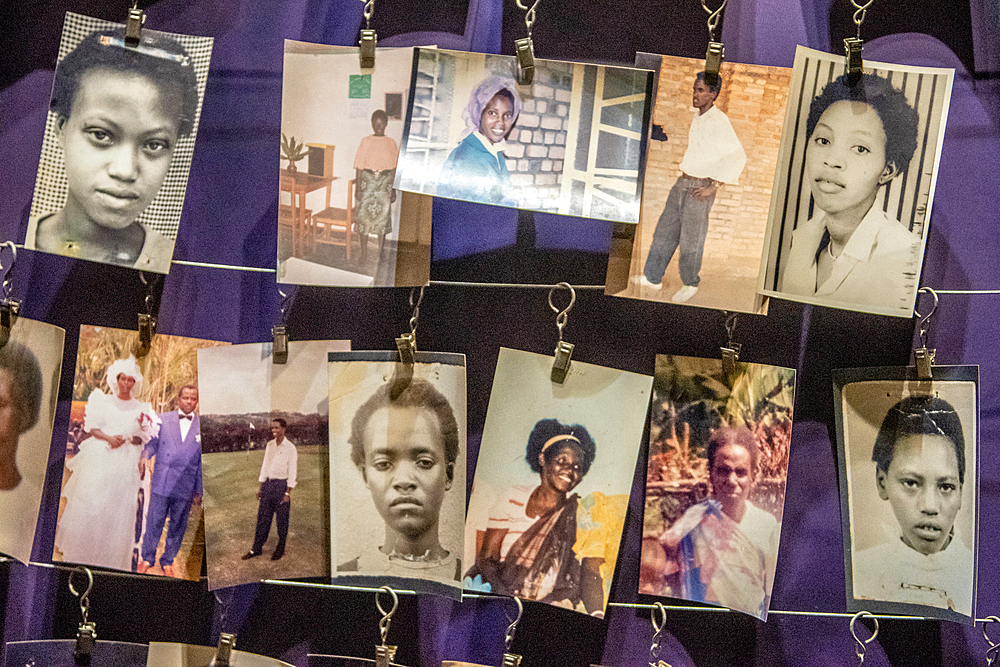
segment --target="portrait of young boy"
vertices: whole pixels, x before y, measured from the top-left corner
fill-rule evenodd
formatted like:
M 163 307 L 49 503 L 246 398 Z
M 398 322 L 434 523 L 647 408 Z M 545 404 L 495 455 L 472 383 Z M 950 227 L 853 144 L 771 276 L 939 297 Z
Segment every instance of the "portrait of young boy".
M 359 577 L 415 579 L 427 581 L 426 591 L 453 595 L 461 584 L 462 564 L 461 522 L 464 514 L 465 465 L 464 366 L 444 363 L 417 363 L 411 376 L 398 373 L 395 361 L 358 361 L 359 357 L 384 354 L 362 352 L 331 354 L 330 371 L 331 512 L 335 577 Z
M 950 70 L 929 70 L 865 63 L 873 68 L 854 79 L 843 73 L 841 57 L 838 66 L 800 48 L 791 90 L 813 90 L 813 96 L 803 94 L 798 103 L 789 102 L 775 187 L 770 214 L 768 268 L 764 292 L 804 302 L 899 316 L 911 315 L 918 283 L 935 170 L 951 84 Z
M 68 13 L 53 85 L 49 116 L 24 243 L 30 249 L 161 273 L 169 272 L 192 157 L 200 106 L 207 77 L 212 39 L 144 30 L 137 46 L 126 44 L 124 26 Z
M 845 542 L 848 546 L 848 601 L 861 609 L 882 602 L 886 611 L 907 611 L 968 622 L 974 613 L 975 591 L 976 496 L 977 478 L 975 383 L 971 381 L 936 381 L 931 386 L 887 379 L 843 382 L 840 393 L 841 431 L 844 445 L 843 468 L 849 500 Z M 950 367 L 972 373 L 976 367 Z M 864 376 L 874 377 L 874 372 L 857 370 Z

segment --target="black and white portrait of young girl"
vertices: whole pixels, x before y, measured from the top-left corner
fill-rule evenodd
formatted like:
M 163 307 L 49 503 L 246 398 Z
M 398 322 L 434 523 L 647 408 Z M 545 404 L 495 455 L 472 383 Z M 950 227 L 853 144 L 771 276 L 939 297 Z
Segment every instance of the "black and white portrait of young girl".
M 68 12 L 63 33 L 34 194 L 24 244 L 30 249 L 161 273 L 169 271 L 187 183 L 212 48 L 212 38 L 183 36 L 143 29 L 138 47 L 126 45 L 124 26 Z
M 798 48 L 774 184 L 761 277 L 762 293 L 803 302 L 902 317 L 912 316 L 954 71 L 949 69 L 909 67 L 866 62 L 866 69 L 855 82 L 844 71 L 844 57 Z
M 934 367 L 934 381 L 919 381 L 905 368 L 834 370 L 840 446 L 840 466 L 848 609 L 867 610 L 926 615 L 969 623 L 974 618 L 977 526 L 978 419 L 977 400 L 978 368 L 974 366 Z

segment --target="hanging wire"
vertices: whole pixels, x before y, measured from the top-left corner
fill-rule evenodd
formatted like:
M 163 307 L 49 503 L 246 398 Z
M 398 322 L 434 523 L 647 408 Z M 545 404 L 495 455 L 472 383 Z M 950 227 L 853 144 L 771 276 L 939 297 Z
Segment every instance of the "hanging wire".
M 719 7 L 714 10 L 710 9 L 707 4 L 707 0 L 701 0 L 702 7 L 708 14 L 707 25 L 709 33 L 709 41 L 715 41 L 714 34 L 722 13 L 728 1 L 729 0 L 723 0 Z

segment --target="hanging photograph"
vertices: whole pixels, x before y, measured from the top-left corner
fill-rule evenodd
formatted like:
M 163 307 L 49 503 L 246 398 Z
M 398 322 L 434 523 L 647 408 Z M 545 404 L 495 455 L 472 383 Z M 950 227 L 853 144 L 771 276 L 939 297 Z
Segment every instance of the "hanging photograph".
M 866 61 L 864 73 L 853 83 L 845 73 L 844 56 L 797 47 L 772 195 L 759 286 L 760 294 L 808 303 L 892 316 L 912 317 L 954 77 L 954 69 L 915 67 Z
M 875 368 L 834 370 L 841 498 L 844 536 L 847 610 L 932 617 L 972 624 L 975 618 L 979 447 L 978 366 L 933 366 L 933 380 L 918 380 L 914 368 Z
M 288 344 L 288 359 L 283 365 L 272 362 L 272 342 L 237 345 L 222 349 L 204 350 L 199 353 L 200 388 L 204 396 L 202 407 L 202 457 L 204 488 L 206 558 L 209 590 L 269 579 L 329 576 L 330 572 L 327 529 L 328 407 L 325 359 L 330 350 L 349 350 L 350 341 L 293 341 Z
M 465 530 L 465 588 L 534 600 L 602 617 L 607 605 L 646 416 L 652 377 L 574 361 L 563 385 L 550 381 L 554 357 L 501 348 L 481 443 Z
M 411 91 L 396 186 L 401 189 L 454 199 L 566 215 L 634 223 L 638 221 L 641 178 L 652 74 L 638 69 L 536 59 L 533 85 L 519 86 L 515 79 L 515 57 L 420 48 L 415 51 Z
M 139 336 L 138 331 L 81 325 L 53 560 L 194 580 L 200 578 L 204 541 L 202 526 L 202 482 L 200 460 L 199 378 L 197 360 L 198 349 L 229 345 L 219 342 L 159 334 L 153 337 L 149 353 L 137 359 L 134 355 Z
M 138 46 L 127 44 L 123 25 L 67 12 L 24 245 L 30 249 L 160 273 L 168 273 L 184 201 L 214 39 L 142 29 Z
M 641 213 L 638 226 L 616 224 L 609 255 L 606 294 L 745 312 L 762 312 L 765 303 L 756 291 L 772 184 L 792 69 L 724 62 L 718 78 L 705 77 L 704 60 L 638 53 L 635 66 L 654 70 L 654 99 L 651 128 L 645 160 Z
M 398 362 L 397 352 L 353 352 L 329 354 L 330 528 L 335 581 L 358 585 L 389 586 L 446 595 L 459 600 L 461 592 L 462 554 L 466 480 L 466 372 L 464 355 L 445 353 L 418 353 L 412 368 Z
M 43 666 L 47 667 L 78 667 L 78 662 L 75 657 L 76 639 L 12 641 L 5 644 L 5 667 Z M 148 648 L 145 644 L 111 641 L 100 639 L 95 643 L 89 658 L 89 667 L 146 667 Z
M 217 648 L 213 647 L 167 642 L 150 642 L 148 650 L 148 660 L 145 667 L 212 667 L 217 664 L 215 660 Z M 229 654 L 230 662 L 233 667 L 294 667 L 290 664 L 274 658 L 236 650 L 231 650 Z
M 786 485 L 793 414 L 795 374 L 793 369 L 739 362 L 734 376 L 726 377 L 721 360 L 657 354 L 651 415 L 639 593 L 684 599 L 726 607 L 767 620 L 777 557 Z
M 361 69 L 358 48 L 323 45 L 285 39 L 282 100 L 278 235 L 278 283 L 341 286 L 423 286 L 430 278 L 431 198 L 398 190 L 393 186 L 403 131 L 401 112 L 408 93 L 413 49 L 379 49 L 375 69 Z
M 27 564 L 30 559 L 46 473 L 61 369 L 65 331 L 59 327 L 18 316 L 11 327 L 9 340 L 0 347 L 0 552 Z

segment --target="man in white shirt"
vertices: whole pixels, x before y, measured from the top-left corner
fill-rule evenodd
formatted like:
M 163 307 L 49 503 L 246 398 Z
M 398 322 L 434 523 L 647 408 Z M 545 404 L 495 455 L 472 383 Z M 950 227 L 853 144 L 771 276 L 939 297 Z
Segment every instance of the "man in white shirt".
M 692 105 L 698 110 L 689 130 L 688 145 L 680 166 L 682 173 L 669 194 L 665 208 L 658 221 L 640 282 L 643 287 L 661 289 L 663 275 L 675 251 L 680 247 L 679 270 L 683 285 L 670 299 L 677 303 L 686 302 L 697 292 L 710 211 L 719 187 L 724 183 L 736 184 L 746 162 L 746 154 L 727 116 L 713 105 L 721 88 L 721 80 L 717 77 L 711 85 L 707 84 L 704 72 L 699 72 L 693 87 Z
M 257 495 L 259 503 L 254 543 L 250 551 L 241 558 L 245 560 L 261 555 L 265 543 L 269 534 L 272 518 L 276 516 L 279 541 L 272 555 L 271 560 L 278 560 L 283 556 L 288 532 L 290 509 L 290 491 L 296 486 L 297 466 L 297 452 L 293 443 L 285 437 L 287 422 L 282 418 L 274 418 L 271 423 L 272 440 L 267 443 L 259 478 L 260 488 Z

